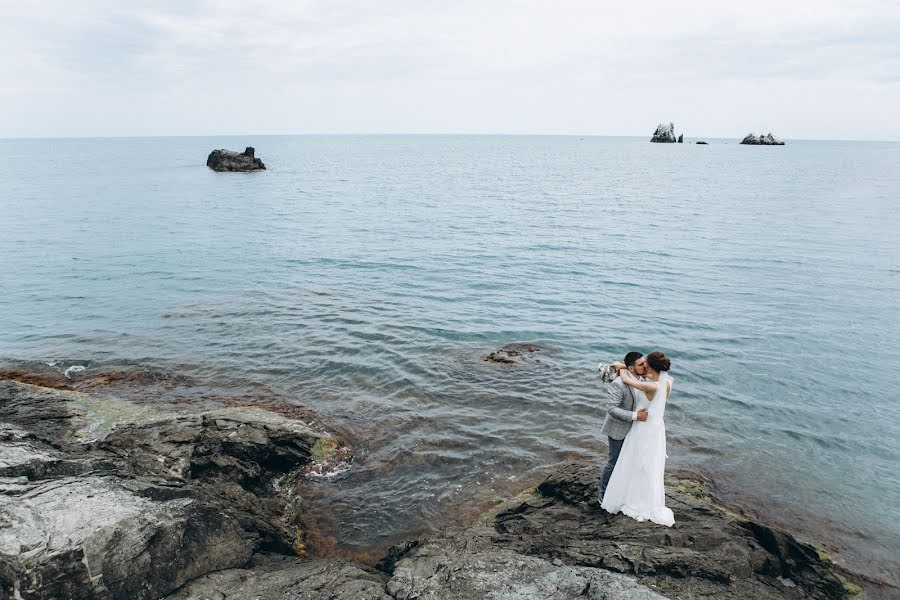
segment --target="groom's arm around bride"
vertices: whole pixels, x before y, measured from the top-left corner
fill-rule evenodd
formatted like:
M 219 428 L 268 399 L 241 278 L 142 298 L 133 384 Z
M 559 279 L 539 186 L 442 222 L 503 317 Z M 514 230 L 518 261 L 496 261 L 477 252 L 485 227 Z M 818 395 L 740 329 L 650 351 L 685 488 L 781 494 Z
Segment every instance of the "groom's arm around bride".
M 605 422 L 602 432 L 610 435 L 607 431 L 607 424 L 611 416 L 615 419 L 622 422 L 627 423 L 634 421 L 646 421 L 647 417 L 647 410 L 643 409 L 636 411 L 630 410 L 636 404 L 629 386 L 619 377 L 610 384 L 606 403 L 607 415 L 607 422 Z M 625 406 L 629 407 L 627 410 Z

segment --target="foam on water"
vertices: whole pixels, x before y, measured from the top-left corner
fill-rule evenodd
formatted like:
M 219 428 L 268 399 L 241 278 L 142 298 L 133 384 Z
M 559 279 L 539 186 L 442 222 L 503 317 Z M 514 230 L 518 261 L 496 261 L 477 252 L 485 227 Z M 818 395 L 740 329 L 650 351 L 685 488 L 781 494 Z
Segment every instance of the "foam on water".
M 82 365 L 73 365 L 65 369 L 64 375 L 67 379 L 71 379 L 75 373 L 78 373 L 84 371 L 86 367 Z

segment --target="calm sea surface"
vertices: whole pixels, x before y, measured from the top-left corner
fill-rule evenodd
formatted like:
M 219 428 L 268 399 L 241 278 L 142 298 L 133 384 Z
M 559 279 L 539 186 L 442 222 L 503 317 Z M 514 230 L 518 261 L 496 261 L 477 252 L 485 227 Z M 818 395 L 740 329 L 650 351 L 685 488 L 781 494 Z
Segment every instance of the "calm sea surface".
M 108 392 L 166 404 L 249 399 L 309 407 L 352 442 L 355 454 L 350 470 L 309 483 L 334 514 L 330 532 L 342 549 L 369 549 L 455 520 L 540 479 L 548 466 L 573 459 L 600 460 L 604 391 L 595 376 L 596 362 L 619 358 L 631 349 L 666 351 L 678 382 L 667 415 L 670 467 L 698 466 L 713 475 L 725 496 L 807 532 L 871 574 L 898 581 L 895 560 L 900 544 L 900 143 L 790 142 L 784 147 L 747 147 L 712 139 L 710 146 L 653 144 L 630 138 L 462 136 L 291 136 L 287 137 L 0 140 L 0 366 L 33 371 L 85 366 L 72 380 L 103 372 L 144 374 L 117 380 Z M 216 174 L 204 166 L 211 148 L 251 145 L 271 169 L 257 174 Z M 532 342 L 542 350 L 518 366 L 487 364 L 481 356 L 509 342 Z

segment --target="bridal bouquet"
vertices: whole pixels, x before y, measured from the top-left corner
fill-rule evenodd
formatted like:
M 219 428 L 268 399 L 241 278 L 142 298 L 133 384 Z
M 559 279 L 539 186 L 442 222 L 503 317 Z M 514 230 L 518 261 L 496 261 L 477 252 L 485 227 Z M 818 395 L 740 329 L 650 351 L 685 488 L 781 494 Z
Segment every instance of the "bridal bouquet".
M 618 369 L 624 368 L 624 364 L 617 361 L 609 364 L 600 362 L 597 368 L 598 375 L 603 382 L 610 383 L 618 377 Z

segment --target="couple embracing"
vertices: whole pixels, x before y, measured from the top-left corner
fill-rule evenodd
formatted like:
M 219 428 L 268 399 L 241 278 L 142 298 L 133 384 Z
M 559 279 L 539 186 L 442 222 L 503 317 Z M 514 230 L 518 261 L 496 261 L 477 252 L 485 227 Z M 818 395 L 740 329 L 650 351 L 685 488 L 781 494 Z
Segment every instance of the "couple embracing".
M 602 508 L 611 513 L 621 512 L 639 521 L 649 520 L 660 525 L 672 526 L 674 522 L 673 512 L 665 506 L 664 474 L 666 455 L 666 436 L 663 418 L 665 408 L 674 380 L 668 376 L 670 361 L 662 352 L 652 352 L 645 357 L 640 352 L 628 352 L 623 363 L 613 363 L 619 375 L 610 385 L 606 419 L 600 432 L 609 437 L 609 457 L 600 480 L 599 491 Z

